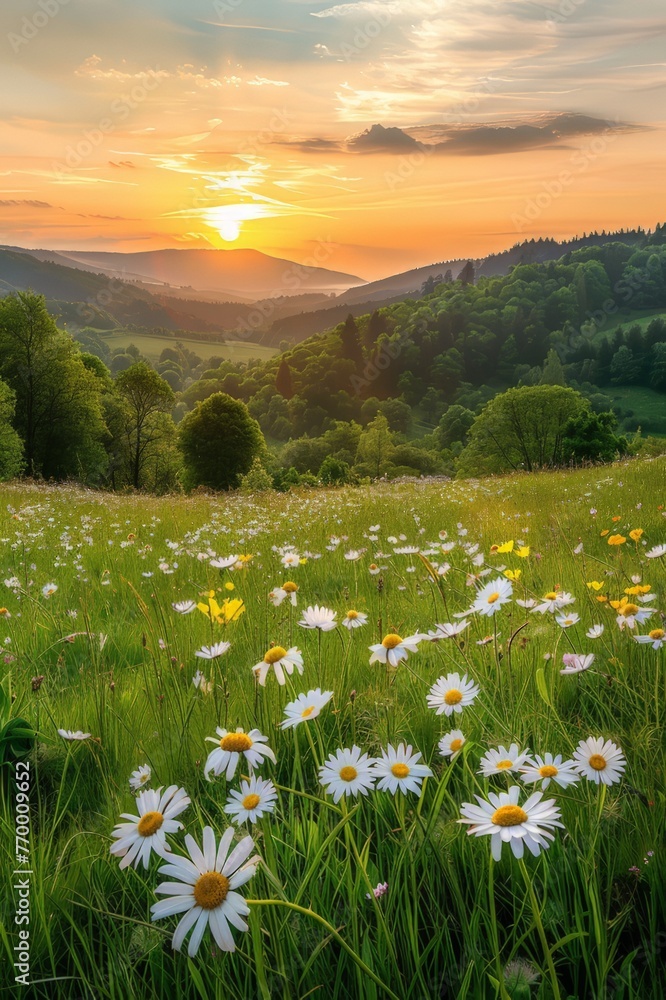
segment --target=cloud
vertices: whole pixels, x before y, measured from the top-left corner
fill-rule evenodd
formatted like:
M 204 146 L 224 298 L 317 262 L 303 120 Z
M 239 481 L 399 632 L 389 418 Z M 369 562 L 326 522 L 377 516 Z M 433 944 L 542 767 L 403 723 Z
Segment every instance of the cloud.
M 55 208 L 52 204 L 43 201 L 30 199 L 2 199 L 0 202 L 0 207 L 16 207 L 20 206 L 24 207 L 43 208 Z
M 348 138 L 346 142 L 346 148 L 354 152 L 398 152 L 403 153 L 417 150 L 421 148 L 419 143 L 406 132 L 396 127 L 385 127 L 380 124 L 374 124 L 371 128 Z

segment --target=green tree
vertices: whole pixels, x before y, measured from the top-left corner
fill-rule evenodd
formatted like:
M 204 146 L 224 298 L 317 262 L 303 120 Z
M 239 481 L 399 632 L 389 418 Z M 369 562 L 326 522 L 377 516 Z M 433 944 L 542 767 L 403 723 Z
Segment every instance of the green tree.
M 350 482 L 351 474 L 350 466 L 345 462 L 330 455 L 323 460 L 318 475 L 323 485 L 329 486 L 334 485 L 340 485 Z
M 555 385 L 566 386 L 567 382 L 559 355 L 554 349 L 550 349 L 546 358 L 540 380 L 540 384 L 545 385 Z
M 15 394 L 7 384 L 0 380 L 0 480 L 6 480 L 18 475 L 23 471 L 24 464 L 23 455 L 23 447 L 20 437 L 12 425 L 15 411 L 16 398 Z
M 392 436 L 387 419 L 383 414 L 378 414 L 360 435 L 356 459 L 357 471 L 364 475 L 369 475 L 376 478 L 382 475 L 390 464 L 394 448 Z
M 241 477 L 249 471 L 255 458 L 266 446 L 258 423 L 250 415 L 247 407 L 241 400 L 236 400 L 224 393 L 215 393 L 200 404 L 182 420 L 179 426 L 179 444 L 183 454 L 185 470 L 184 478 L 186 487 L 202 485 L 210 488 L 227 490 L 238 486 Z
M 528 471 L 560 464 L 563 458 L 563 437 L 568 421 L 588 409 L 587 401 L 577 392 L 570 388 L 550 385 L 536 385 L 511 389 L 494 397 L 483 409 L 475 421 L 469 433 L 469 442 L 457 461 L 460 475 L 473 475 L 522 469 Z
M 628 346 L 624 345 L 617 350 L 613 356 L 610 367 L 610 379 L 612 384 L 632 384 L 639 381 L 641 373 L 641 362 L 635 358 L 631 349 Z
M 168 430 L 168 423 L 155 418 L 170 411 L 175 401 L 173 390 L 165 380 L 145 362 L 139 361 L 117 375 L 115 384 L 117 393 L 124 403 L 127 417 L 125 430 L 131 473 L 131 482 L 135 489 L 141 488 L 143 471 L 152 451 Z
M 267 491 L 273 489 L 273 480 L 271 476 L 264 467 L 260 457 L 256 455 L 248 472 L 240 478 L 240 489 L 244 492 L 251 493 Z
M 294 393 L 293 383 L 289 366 L 284 357 L 280 362 L 276 375 L 275 385 L 277 392 L 287 400 L 291 399 Z
M 624 454 L 629 449 L 626 438 L 617 436 L 614 432 L 617 425 L 616 415 L 611 411 L 598 413 L 586 410 L 568 421 L 565 427 L 563 437 L 563 460 L 572 462 L 591 461 L 611 462 L 618 454 Z
M 475 415 L 473 411 L 459 404 L 452 404 L 443 415 L 440 420 L 436 433 L 437 442 L 440 449 L 450 448 L 456 442 L 466 443 L 468 433 L 475 420 Z
M 347 317 L 343 325 L 340 333 L 340 337 L 342 345 L 342 357 L 352 361 L 357 370 L 363 365 L 363 353 L 361 347 L 358 328 L 355 320 L 351 312 Z

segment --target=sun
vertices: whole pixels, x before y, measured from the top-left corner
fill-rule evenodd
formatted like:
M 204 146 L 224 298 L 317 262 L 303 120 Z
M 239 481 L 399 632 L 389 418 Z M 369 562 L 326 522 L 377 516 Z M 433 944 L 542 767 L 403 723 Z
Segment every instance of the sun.
M 217 227 L 219 234 L 224 241 L 229 242 L 234 242 L 239 238 L 241 229 L 240 223 L 231 219 L 221 222 Z

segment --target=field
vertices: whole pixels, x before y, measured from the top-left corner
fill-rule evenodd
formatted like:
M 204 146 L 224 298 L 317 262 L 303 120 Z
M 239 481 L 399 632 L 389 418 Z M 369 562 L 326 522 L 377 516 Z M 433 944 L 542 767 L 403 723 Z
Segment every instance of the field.
M 158 360 L 163 350 L 168 347 L 173 348 L 178 341 L 205 361 L 214 356 L 237 362 L 246 362 L 251 359 L 265 361 L 277 353 L 277 349 L 245 341 L 239 341 L 227 339 L 225 343 L 217 343 L 202 341 L 184 336 L 178 338 L 155 336 L 127 331 L 119 331 L 110 333 L 99 331 L 101 337 L 111 350 L 119 347 L 124 348 L 133 344 L 154 363 Z
M 2 740 L 2 875 L 0 936 L 2 996 L 107 1000 L 172 997 L 229 1000 L 318 997 L 417 1000 L 436 998 L 576 998 L 654 1000 L 663 996 L 666 899 L 664 872 L 664 636 L 666 533 L 666 460 L 658 459 L 585 470 L 467 482 L 419 483 L 282 494 L 154 498 L 110 496 L 68 487 L 0 486 L 3 683 L 0 724 L 22 717 L 36 732 L 36 740 Z M 146 788 L 187 792 L 173 830 Z M 489 837 L 458 822 L 478 800 L 487 803 Z M 323 786 L 318 772 L 329 756 L 355 746 L 386 767 L 344 753 Z M 315 604 L 336 613 L 328 631 L 299 624 Z M 235 801 L 265 814 L 235 826 L 224 806 Z M 172 863 L 149 852 L 166 830 Z M 580 750 L 577 769 L 567 763 L 590 736 L 615 743 Z M 146 785 L 130 788 L 130 775 L 145 765 Z M 115 824 L 134 824 L 128 838 L 111 838 Z M 556 779 L 544 755 L 564 755 Z M 250 834 L 250 838 L 221 869 L 228 849 Z M 304 693 L 287 728 L 284 708 Z M 430 708 L 426 698 L 439 677 L 445 679 Z M 260 663 L 268 675 L 261 686 L 251 668 Z M 275 785 L 242 785 L 254 774 Z M 274 753 L 258 760 L 251 755 L 266 744 Z M 375 643 L 381 660 L 369 663 Z
M 620 427 L 634 431 L 639 425 L 644 435 L 656 435 L 661 436 L 666 434 L 666 411 L 664 394 L 645 387 L 637 386 L 619 386 L 615 387 L 604 387 L 603 392 L 613 400 L 613 408 L 617 411 Z

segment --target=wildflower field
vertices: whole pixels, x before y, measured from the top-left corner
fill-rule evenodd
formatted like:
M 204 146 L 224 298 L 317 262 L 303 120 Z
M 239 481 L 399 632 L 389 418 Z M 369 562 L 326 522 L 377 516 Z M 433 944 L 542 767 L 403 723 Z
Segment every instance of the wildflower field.
M 492 998 L 659 998 L 665 992 L 664 767 L 666 560 L 666 463 L 662 458 L 595 469 L 470 482 L 389 484 L 331 491 L 154 499 L 24 485 L 0 487 L 0 582 L 2 821 L 1 996 L 119 1000 L 134 998 Z

